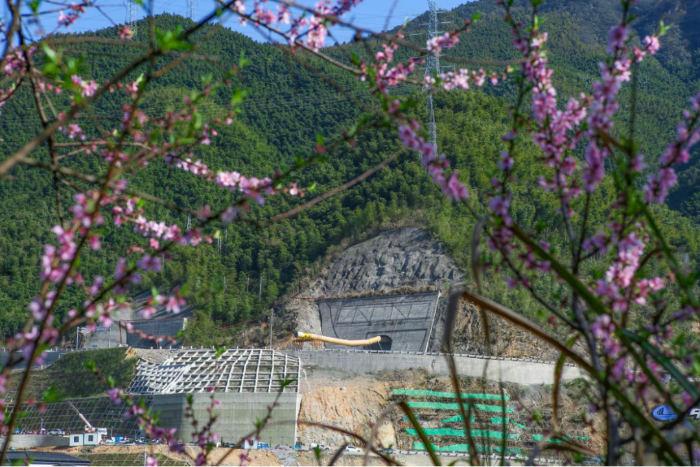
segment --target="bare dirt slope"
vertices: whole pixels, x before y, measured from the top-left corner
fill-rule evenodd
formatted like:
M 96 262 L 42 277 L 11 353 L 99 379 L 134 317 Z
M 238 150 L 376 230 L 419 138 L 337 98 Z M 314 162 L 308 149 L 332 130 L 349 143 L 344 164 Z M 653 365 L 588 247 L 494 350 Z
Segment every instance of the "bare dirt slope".
M 416 438 L 407 434 L 410 423 L 405 420 L 401 411 L 393 402 L 398 398 L 392 395 L 393 389 L 421 389 L 440 392 L 454 392 L 450 377 L 434 377 L 421 370 L 384 372 L 375 375 L 353 376 L 337 370 L 309 369 L 308 384 L 302 384 L 303 394 L 298 430 L 298 439 L 306 446 L 312 443 L 320 444 L 334 448 L 346 443 L 357 446 L 358 440 L 328 428 L 302 424 L 301 420 L 309 420 L 359 434 L 366 439 L 370 439 L 372 430 L 378 420 L 382 420 L 377 429 L 375 445 L 390 446 L 401 449 L 412 449 Z M 508 415 L 516 423 L 508 425 L 508 432 L 519 433 L 521 441 L 514 441 L 513 446 L 527 452 L 534 436 L 551 430 L 552 402 L 551 387 L 506 384 L 502 386 L 494 382 L 484 382 L 476 377 L 461 381 L 461 392 L 472 393 L 504 394 L 510 397 L 509 407 L 515 408 L 515 412 Z M 603 447 L 599 434 L 591 427 L 599 425 L 600 418 L 588 413 L 588 404 L 583 396 L 577 383 L 565 385 L 560 393 L 559 423 L 563 432 L 595 452 L 600 452 Z M 414 409 L 423 427 L 432 428 L 441 428 L 445 426 L 444 418 L 454 415 L 455 411 L 432 411 L 428 409 Z M 486 422 L 492 413 L 484 412 L 479 415 L 479 422 Z M 437 402 L 454 402 L 454 400 L 437 398 L 428 399 Z M 435 442 L 449 443 L 444 439 L 436 438 Z M 534 413 L 538 414 L 539 422 L 532 417 Z M 462 429 L 460 424 L 451 427 Z M 492 402 L 479 401 L 488 405 Z
M 371 431 L 370 423 L 380 419 L 388 404 L 392 386 L 390 382 L 373 380 L 365 377 L 347 377 L 343 379 L 315 375 L 310 381 L 310 387 L 304 391 L 299 418 L 299 420 L 306 420 L 347 430 L 368 437 Z M 298 438 L 305 445 L 315 443 L 330 446 L 338 446 L 344 443 L 357 444 L 357 440 L 326 428 L 299 423 Z M 384 446 L 397 445 L 396 434 L 391 417 L 379 427 L 378 438 Z

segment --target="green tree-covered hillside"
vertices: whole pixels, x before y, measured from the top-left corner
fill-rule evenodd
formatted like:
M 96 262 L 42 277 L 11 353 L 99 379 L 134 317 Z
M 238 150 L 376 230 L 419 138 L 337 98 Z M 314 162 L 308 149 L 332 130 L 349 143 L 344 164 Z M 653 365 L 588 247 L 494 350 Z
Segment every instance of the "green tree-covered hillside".
M 221 327 L 259 321 L 281 295 L 296 292 L 303 277 L 312 276 L 332 247 L 347 239 L 360 240 L 392 223 L 421 223 L 446 244 L 467 275 L 472 226 L 461 206 L 452 206 L 429 180 L 416 155 L 402 149 L 395 134 L 381 130 L 360 134 L 353 146 L 346 144 L 328 153 L 328 162 L 306 168 L 298 174 L 302 186 L 317 186 L 311 197 L 321 194 L 356 176 L 398 151 L 398 159 L 367 181 L 292 218 L 264 228 L 248 223 L 233 223 L 221 231 L 221 243 L 194 249 L 178 248 L 161 273 L 148 273 L 140 287 L 143 292 L 157 286 L 163 291 L 184 283 L 194 295 L 194 306 Z M 156 114 L 170 108 L 182 108 L 185 95 L 201 86 L 201 76 L 220 76 L 244 54 L 249 63 L 236 79 L 236 85 L 249 93 L 232 125 L 221 130 L 210 146 L 197 147 L 192 154 L 215 170 L 234 170 L 261 177 L 292 164 L 298 153 L 311 149 L 320 133 L 330 142 L 375 106 L 364 85 L 349 74 L 301 51 L 296 57 L 273 45 L 257 43 L 224 27 L 199 31 L 196 39 L 208 38 L 199 51 L 210 59 L 188 61 L 149 88 L 143 111 Z M 0 182 L 0 327 L 6 335 L 21 329 L 27 315 L 27 304 L 39 291 L 38 269 L 43 246 L 54 239 L 49 229 L 58 222 L 51 174 L 20 166 Z M 439 148 L 458 169 L 476 199 L 489 188 L 490 173 L 503 148 L 499 137 L 507 132 L 508 107 L 515 95 L 513 82 L 483 90 L 436 94 Z M 697 34 L 684 15 L 667 15 L 680 24 L 669 34 L 669 51 L 646 61 L 640 69 L 638 140 L 644 154 L 659 154 L 673 135 L 674 126 L 690 93 L 698 91 Z M 555 80 L 563 97 L 589 89 L 597 75 L 607 28 L 616 21 L 617 10 L 604 0 L 549 0 L 544 10 Z M 446 13 L 445 19 L 458 23 L 478 11 L 484 14 L 447 57 L 485 62 L 489 70 L 505 68 L 498 62 L 517 58 L 495 0 L 479 0 Z M 232 201 L 234 196 L 161 161 L 139 170 L 129 187 L 172 201 L 190 210 L 208 204 L 217 209 Z M 540 169 L 534 148 L 524 145 L 516 165 L 518 189 L 512 210 L 517 219 L 552 230 L 554 249 L 566 247 L 553 197 L 536 188 Z M 673 245 L 695 258 L 700 257 L 700 238 L 695 216 L 700 215 L 697 172 L 693 161 L 683 175 L 683 185 L 660 214 Z M 0 119 L 0 158 L 8 156 L 40 128 L 28 88 L 21 88 L 18 97 L 5 106 Z M 116 45 L 74 44 L 69 52 L 82 60 L 83 78 L 104 81 L 130 60 Z M 122 228 L 119 232 L 108 222 L 104 234 L 105 249 L 85 254 L 82 268 L 90 282 L 97 275 L 111 276 L 119 253 L 143 238 Z M 494 271 L 487 290 L 529 316 L 537 315 L 537 307 L 528 297 L 508 290 Z M 99 119 L 120 118 L 118 98 L 107 95 L 94 109 L 93 120 L 84 120 L 86 131 L 99 131 Z M 264 220 L 304 202 L 282 195 L 251 211 L 250 218 Z M 639 33 L 649 32 L 664 4 L 673 11 L 673 1 L 655 2 L 639 1 Z M 98 155 L 82 155 L 61 160 L 64 166 L 96 173 L 105 169 Z M 147 217 L 185 226 L 189 216 L 147 202 Z M 339 60 L 348 60 L 351 53 L 368 55 L 365 46 L 351 43 L 325 50 Z M 170 31 L 189 22 L 179 16 L 163 15 L 156 18 L 157 28 Z M 610 199 L 601 193 L 593 202 L 592 217 L 603 224 Z M 219 115 L 230 96 L 216 91 L 205 105 L 209 113 Z M 400 92 L 417 96 L 416 117 L 424 119 L 421 90 L 402 87 Z M 75 305 L 86 298 L 73 287 L 68 294 Z M 116 38 L 114 28 L 93 33 L 103 38 Z M 407 26 L 408 32 L 420 29 L 421 16 Z M 697 15 L 696 3 L 686 1 L 689 15 Z M 339 95 L 329 81 L 344 87 L 348 96 Z M 64 204 L 74 191 L 62 187 Z M 45 147 L 34 156 L 49 161 Z M 625 92 L 622 106 L 630 105 L 631 93 Z M 398 50 L 397 57 L 409 57 L 413 52 Z M 556 288 L 556 283 L 541 283 L 537 287 Z M 60 319 L 68 309 L 68 304 L 57 312 Z M 616 128 L 625 128 L 627 122 L 620 120 Z M 57 98 L 56 107 L 68 105 Z M 379 44 L 369 40 L 370 50 Z

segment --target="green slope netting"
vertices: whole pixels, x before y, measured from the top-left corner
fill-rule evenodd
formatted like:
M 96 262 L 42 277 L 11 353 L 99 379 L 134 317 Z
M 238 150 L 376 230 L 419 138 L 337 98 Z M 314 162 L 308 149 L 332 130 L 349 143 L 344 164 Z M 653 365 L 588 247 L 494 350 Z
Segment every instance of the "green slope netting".
M 424 428 L 423 430 L 426 435 L 431 436 L 452 436 L 465 437 L 465 430 L 461 430 L 448 428 Z M 503 431 L 485 430 L 470 430 L 470 435 L 473 437 L 487 437 L 497 439 L 503 439 Z M 506 439 L 511 440 L 517 440 L 521 437 L 519 433 L 506 433 Z M 406 429 L 406 434 L 417 436 L 418 434 L 417 429 Z
M 459 393 L 462 398 L 469 399 L 469 403 L 464 403 L 464 408 L 480 411 L 482 416 L 478 413 L 471 413 L 469 422 L 486 424 L 489 419 L 493 429 L 477 429 L 469 430 L 469 436 L 488 443 L 487 439 L 493 439 L 494 445 L 475 445 L 477 452 L 491 454 L 496 453 L 501 455 L 503 446 L 496 446 L 503 442 L 504 438 L 511 444 L 519 445 L 525 443 L 522 447 L 505 447 L 505 454 L 522 456 L 523 449 L 529 450 L 528 446 L 532 441 L 541 442 L 545 435 L 528 432 L 522 433 L 513 433 L 503 430 L 509 425 L 513 425 L 528 431 L 528 426 L 519 423 L 511 416 L 502 415 L 516 413 L 514 408 L 506 407 L 506 402 L 510 400 L 509 396 L 494 394 L 470 393 Z M 401 389 L 393 389 L 393 396 L 417 396 L 456 399 L 457 393 L 425 390 Z M 460 406 L 458 402 L 407 401 L 408 406 L 415 409 L 449 410 L 459 412 Z M 465 438 L 468 430 L 453 428 L 422 428 L 425 435 L 435 437 L 458 437 Z M 435 451 L 452 452 L 470 452 L 469 444 L 438 445 L 430 444 Z M 584 442 L 591 438 L 583 435 L 570 437 L 565 436 L 561 439 L 549 440 L 551 444 L 562 443 L 562 440 Z M 441 420 L 442 424 L 463 423 L 463 418 L 460 413 Z M 406 428 L 405 433 L 410 436 L 418 436 L 418 429 Z M 414 450 L 425 450 L 425 444 L 421 442 L 413 442 Z M 475 399 L 490 401 L 500 405 L 495 405 L 475 403 Z M 437 413 L 432 413 L 426 418 L 437 417 Z M 447 438 L 434 438 L 446 442 Z M 408 421 L 407 417 L 403 416 L 404 421 Z M 425 412 L 421 412 L 421 416 L 425 416 Z M 482 412 L 491 412 L 488 415 Z M 484 428 L 483 425 L 476 428 Z
M 422 396 L 426 396 L 446 398 L 457 398 L 457 393 L 425 390 L 401 389 L 394 389 L 392 394 L 397 395 Z M 509 401 L 510 397 L 506 395 L 503 396 L 496 394 L 464 393 L 460 393 L 461 397 L 464 399 L 479 399 L 490 400 Z
M 459 410 L 459 403 L 447 403 L 425 402 L 418 402 L 410 401 L 406 404 L 412 408 L 442 409 L 447 410 Z M 504 409 L 503 407 L 494 405 L 473 404 L 474 408 L 482 411 L 503 413 Z M 506 413 L 513 413 L 515 412 L 514 408 L 506 407 L 505 410 Z M 464 404 L 465 407 L 468 407 L 468 404 Z
M 465 444 L 461 444 L 441 446 L 430 444 L 434 451 L 453 452 L 469 452 L 469 445 Z M 475 446 L 478 452 L 485 453 L 483 452 L 489 453 L 494 452 L 501 453 L 501 448 L 497 446 L 485 446 L 476 444 Z M 517 448 L 506 448 L 506 454 L 521 455 L 522 453 L 521 449 Z M 425 444 L 421 442 L 414 442 L 414 450 L 425 450 Z
M 458 422 L 462 422 L 463 420 L 462 416 L 460 415 L 455 415 L 455 416 L 448 418 L 442 420 L 442 423 Z M 475 422 L 475 416 L 471 414 L 470 418 L 470 422 Z

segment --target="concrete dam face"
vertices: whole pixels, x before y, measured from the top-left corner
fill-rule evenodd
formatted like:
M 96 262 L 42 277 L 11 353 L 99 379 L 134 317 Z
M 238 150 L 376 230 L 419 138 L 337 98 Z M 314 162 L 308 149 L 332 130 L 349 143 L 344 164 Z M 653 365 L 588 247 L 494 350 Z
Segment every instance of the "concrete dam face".
M 367 348 L 367 350 L 381 350 L 422 352 L 427 350 L 437 310 L 439 294 L 435 292 L 417 294 L 381 296 L 346 299 L 318 300 L 323 336 L 352 340 L 366 339 L 377 336 L 383 336 L 382 342 Z M 346 348 L 340 345 L 326 344 L 326 348 Z

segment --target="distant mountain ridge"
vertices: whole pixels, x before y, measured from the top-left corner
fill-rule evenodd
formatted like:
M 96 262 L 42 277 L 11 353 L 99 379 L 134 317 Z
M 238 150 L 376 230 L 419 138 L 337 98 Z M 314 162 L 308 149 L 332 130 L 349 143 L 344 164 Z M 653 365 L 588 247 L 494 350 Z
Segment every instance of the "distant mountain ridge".
M 176 249 L 176 259 L 159 274 L 145 274 L 142 292 L 155 285 L 165 291 L 181 283 L 200 293 L 191 306 L 224 326 L 264 319 L 271 304 L 285 293 L 293 293 L 301 279 L 316 276 L 320 262 L 332 246 L 405 218 L 426 227 L 447 248 L 467 281 L 472 222 L 461 208 L 450 205 L 430 182 L 415 155 L 404 151 L 397 161 L 362 184 L 293 218 L 262 232 L 249 225 L 229 225 L 220 255 L 216 248 Z M 360 116 L 364 109 L 334 92 L 333 88 L 276 46 L 260 43 L 221 27 L 200 49 L 225 67 L 237 63 L 243 51 L 252 64 L 244 69 L 236 83 L 251 92 L 239 116 L 206 147 L 196 148 L 195 155 L 215 170 L 237 170 L 262 177 L 294 160 L 297 154 L 311 149 L 318 133 L 334 139 Z M 698 64 L 698 0 L 638 0 L 639 20 L 632 24 L 641 36 L 651 31 L 662 14 L 677 25 L 663 40 L 660 54 L 645 61 L 641 68 L 637 129 L 639 147 L 646 156 L 659 155 L 674 135 L 674 127 L 690 95 L 699 91 Z M 20 329 L 28 313 L 26 304 L 39 292 L 38 271 L 43 244 L 55 240 L 49 229 L 58 222 L 51 175 L 23 167 L 13 170 L 13 180 L 0 179 L 0 295 L 0 330 L 10 335 Z M 438 142 L 477 200 L 489 188 L 489 172 L 502 151 L 500 136 L 508 131 L 508 103 L 515 96 L 512 79 L 483 91 L 437 93 L 435 100 L 438 123 Z M 598 63 L 603 60 L 607 30 L 619 20 L 618 2 L 601 0 L 547 0 L 541 9 L 550 38 L 548 49 L 561 99 L 589 89 L 599 74 Z M 358 137 L 355 147 L 344 147 L 330 154 L 328 163 L 311 167 L 298 174 L 302 186 L 318 185 L 317 195 L 338 186 L 401 149 L 394 132 L 380 131 Z M 477 0 L 442 15 L 456 26 L 477 11 L 485 14 L 446 56 L 486 60 L 512 60 L 518 58 L 496 0 Z M 163 163 L 153 163 L 134 177 L 129 186 L 193 209 L 209 203 L 215 210 L 235 197 Z M 676 247 L 700 259 L 700 169 L 694 161 L 681 176 L 682 185 L 669 204 L 695 220 L 695 224 L 673 211 L 664 210 L 664 221 Z M 542 219 L 552 223 L 553 245 L 564 239 L 558 235 L 555 202 L 537 190 L 537 155 L 532 146 L 523 144 L 518 165 L 519 191 L 513 203 L 514 216 L 526 223 Z M 157 110 L 180 105 L 187 92 L 200 86 L 202 75 L 221 76 L 222 68 L 201 60 L 188 62 L 148 90 L 146 109 Z M 22 88 L 16 100 L 3 107 L 0 119 L 0 154 L 9 155 L 42 126 L 29 110 L 33 105 L 29 89 Z M 114 271 L 115 250 L 121 251 L 141 238 L 127 230 L 106 227 L 103 250 L 91 253 L 83 264 L 87 281 Z M 103 81 L 126 63 L 121 49 L 117 46 L 77 44 L 71 50 L 83 51 L 84 78 Z M 363 83 L 320 60 L 310 59 L 311 66 L 338 82 L 361 102 L 372 102 Z M 299 200 L 281 196 L 252 211 L 252 218 L 267 218 L 298 205 Z M 148 204 L 148 217 L 185 226 L 188 216 Z M 61 163 L 79 170 L 98 171 L 102 164 L 94 155 L 63 159 Z M 489 291 L 511 300 L 526 314 L 533 312 L 533 306 L 495 281 Z M 121 114 L 118 100 L 108 96 L 94 109 L 101 117 Z M 158 27 L 167 31 L 191 22 L 174 14 L 155 17 Z M 367 57 L 364 46 L 351 43 L 325 50 L 347 61 L 348 50 Z M 215 94 L 206 109 L 212 112 L 222 109 L 230 94 Z M 59 319 L 69 308 L 68 302 L 81 303 L 85 297 L 71 288 L 67 302 L 58 309 Z M 407 24 L 407 33 L 423 30 L 424 15 Z M 599 199 L 594 214 L 599 222 L 605 218 L 605 199 Z M 116 39 L 115 27 L 88 34 Z M 630 92 L 622 93 L 622 115 L 629 106 Z M 526 1 L 518 0 L 518 15 L 526 15 Z M 212 292 L 204 291 L 206 279 L 218 284 Z M 425 114 L 422 105 L 411 114 L 422 120 Z M 623 116 L 615 127 L 624 132 L 627 123 Z M 44 147 L 33 155 L 49 161 Z M 397 57 L 405 59 L 414 52 L 398 50 Z M 56 106 L 68 104 L 57 98 Z M 379 46 L 370 40 L 370 50 Z

